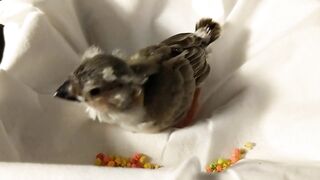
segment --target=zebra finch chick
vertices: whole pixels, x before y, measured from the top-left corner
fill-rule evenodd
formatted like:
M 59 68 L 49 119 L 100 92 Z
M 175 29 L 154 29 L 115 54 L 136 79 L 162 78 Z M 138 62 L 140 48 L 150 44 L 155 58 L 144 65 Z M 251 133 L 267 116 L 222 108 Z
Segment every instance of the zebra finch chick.
M 77 101 L 83 103 L 87 106 L 90 117 L 105 123 L 116 124 L 125 129 L 136 132 L 158 132 L 165 129 L 176 126 L 184 121 L 195 107 L 196 92 L 201 82 L 203 82 L 210 72 L 210 68 L 206 61 L 207 53 L 205 48 L 219 37 L 221 29 L 219 24 L 208 18 L 199 21 L 196 25 L 196 31 L 193 33 L 182 33 L 172 36 L 157 44 L 142 49 L 127 58 L 119 57 L 105 53 L 96 47 L 90 47 L 84 54 L 83 61 L 61 86 L 56 91 L 55 96 L 68 100 Z

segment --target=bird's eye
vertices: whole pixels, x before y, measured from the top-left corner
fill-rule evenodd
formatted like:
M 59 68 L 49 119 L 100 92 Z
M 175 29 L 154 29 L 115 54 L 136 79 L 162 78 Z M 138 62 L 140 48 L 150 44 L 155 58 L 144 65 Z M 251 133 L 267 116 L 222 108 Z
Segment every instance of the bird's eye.
M 182 52 L 183 50 L 183 49 L 179 47 L 176 47 L 171 49 L 173 50 L 171 51 L 176 52 Z
M 90 96 L 96 96 L 100 94 L 101 92 L 100 88 L 94 88 L 89 91 Z

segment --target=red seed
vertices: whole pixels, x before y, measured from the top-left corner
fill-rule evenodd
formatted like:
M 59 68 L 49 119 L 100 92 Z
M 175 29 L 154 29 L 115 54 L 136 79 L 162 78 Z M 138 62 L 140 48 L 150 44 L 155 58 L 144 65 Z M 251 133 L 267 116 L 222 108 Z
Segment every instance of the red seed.
M 206 172 L 211 173 L 214 171 L 209 167 L 211 166 L 207 166 L 206 171 Z
M 216 167 L 216 171 L 219 172 L 221 172 L 223 170 L 221 165 L 217 165 Z
M 135 153 L 132 158 L 133 160 L 138 161 L 139 161 L 140 157 L 141 159 L 142 154 L 140 153 Z
M 99 158 L 102 162 L 105 156 L 105 154 L 103 153 L 98 153 L 96 156 L 96 158 Z
M 137 163 L 134 163 L 130 166 L 133 168 L 141 168 L 142 166 L 141 165 Z
M 237 157 L 231 157 L 231 164 L 235 164 L 238 160 L 239 162 L 239 158 Z
M 139 160 L 135 159 L 130 159 L 130 162 L 133 164 L 135 164 L 139 162 Z
M 241 154 L 241 150 L 239 148 L 235 148 L 232 153 L 232 155 L 236 156 L 240 156 Z
M 108 162 L 112 159 L 108 156 L 104 156 L 103 158 L 103 162 L 102 160 L 103 164 L 108 164 Z

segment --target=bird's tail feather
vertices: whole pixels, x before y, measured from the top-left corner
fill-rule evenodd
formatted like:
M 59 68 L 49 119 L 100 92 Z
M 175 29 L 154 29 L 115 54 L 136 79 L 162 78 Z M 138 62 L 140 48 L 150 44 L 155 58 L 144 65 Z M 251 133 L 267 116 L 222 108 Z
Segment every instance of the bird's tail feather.
M 195 34 L 200 37 L 207 40 L 207 45 L 211 43 L 217 39 L 218 37 L 219 39 L 221 29 L 220 25 L 216 22 L 215 22 L 210 18 L 202 18 L 196 25 L 195 30 Z

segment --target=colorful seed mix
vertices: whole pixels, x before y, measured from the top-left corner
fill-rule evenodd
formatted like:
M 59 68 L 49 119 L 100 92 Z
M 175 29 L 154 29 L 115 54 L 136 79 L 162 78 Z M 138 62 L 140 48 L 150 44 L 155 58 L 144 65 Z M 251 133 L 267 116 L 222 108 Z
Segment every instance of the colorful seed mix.
M 161 167 L 160 165 L 154 164 L 150 162 L 150 158 L 146 155 L 141 153 L 137 153 L 135 154 L 130 158 L 119 156 L 109 156 L 103 153 L 100 153 L 96 155 L 95 161 L 95 165 L 100 166 L 114 167 L 133 168 L 138 168 L 153 169 L 157 169 Z
M 238 162 L 240 160 L 244 158 L 248 150 L 252 150 L 256 143 L 248 142 L 246 144 L 245 142 L 244 148 L 237 148 L 233 149 L 231 156 L 229 159 L 224 158 L 220 158 L 210 163 L 206 168 L 206 172 L 210 173 L 221 172 L 227 169 L 231 166 Z
M 146 155 L 141 153 L 137 153 L 135 154 L 130 158 L 119 156 L 110 156 L 103 153 L 100 153 L 96 155 L 95 161 L 95 165 L 100 166 L 114 167 L 133 168 L 156 169 L 160 168 L 162 166 L 149 162 L 152 160 Z M 221 172 L 227 169 L 231 166 L 235 164 L 240 160 L 244 158 L 246 154 L 249 150 L 252 150 L 256 143 L 248 142 L 244 144 L 244 148 L 237 148 L 233 149 L 232 153 L 230 158 L 219 158 L 216 160 L 210 163 L 206 168 L 206 172 L 211 173 L 216 173 Z

